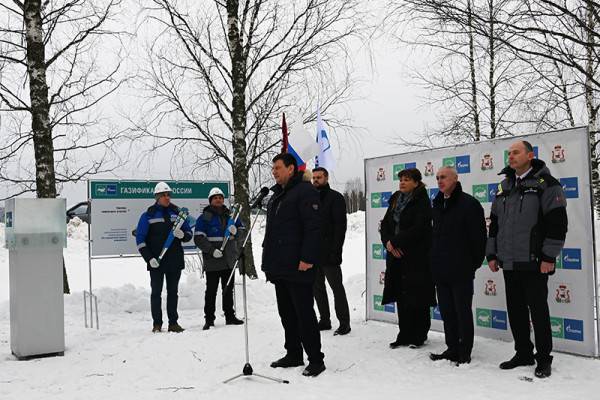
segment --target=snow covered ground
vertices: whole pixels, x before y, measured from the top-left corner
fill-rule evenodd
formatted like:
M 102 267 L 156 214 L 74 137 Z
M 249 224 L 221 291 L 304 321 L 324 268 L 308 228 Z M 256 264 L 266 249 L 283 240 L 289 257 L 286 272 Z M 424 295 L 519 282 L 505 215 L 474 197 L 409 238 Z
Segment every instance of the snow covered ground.
M 218 317 L 214 330 L 202 331 L 204 282 L 197 272 L 184 273 L 180 289 L 180 323 L 188 330 L 181 334 L 152 334 L 149 307 L 149 278 L 140 259 L 94 261 L 94 287 L 99 299 L 100 330 L 83 328 L 82 291 L 88 286 L 86 226 L 69 226 L 70 239 L 65 254 L 73 294 L 65 297 L 66 351 L 64 357 L 18 361 L 10 354 L 8 302 L 8 263 L 6 250 L 0 250 L 0 400 L 23 399 L 249 399 L 371 399 L 413 398 L 426 399 L 528 399 L 534 396 L 541 399 L 595 399 L 600 397 L 600 361 L 555 353 L 554 375 L 548 380 L 534 380 L 532 367 L 502 372 L 496 365 L 513 354 L 512 344 L 477 338 L 471 365 L 456 367 L 448 362 L 432 363 L 428 357 L 429 352 L 444 350 L 443 335 L 431 332 L 427 345 L 420 349 L 389 349 L 387 344 L 395 338 L 397 328 L 389 323 L 365 322 L 364 275 L 364 213 L 350 215 L 348 234 L 344 250 L 344 274 L 352 315 L 352 333 L 343 337 L 332 337 L 332 330 L 321 335 L 327 370 L 317 378 L 301 377 L 301 368 L 286 370 L 269 368 L 270 362 L 284 354 L 282 329 L 277 314 L 273 287 L 261 278 L 248 284 L 251 362 L 256 372 L 289 380 L 289 386 L 255 378 L 238 380 L 226 385 L 222 381 L 241 372 L 244 362 L 243 327 L 224 326 L 223 318 Z M 254 246 L 257 255 L 263 229 L 259 229 Z

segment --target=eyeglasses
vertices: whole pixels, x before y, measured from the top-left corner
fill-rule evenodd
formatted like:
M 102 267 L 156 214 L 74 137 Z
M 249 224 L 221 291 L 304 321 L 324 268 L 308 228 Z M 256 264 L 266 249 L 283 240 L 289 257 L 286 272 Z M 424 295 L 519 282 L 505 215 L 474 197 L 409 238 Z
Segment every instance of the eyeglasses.
M 446 178 L 448 176 L 444 175 L 438 175 L 440 176 L 436 176 L 436 180 L 441 180 Z

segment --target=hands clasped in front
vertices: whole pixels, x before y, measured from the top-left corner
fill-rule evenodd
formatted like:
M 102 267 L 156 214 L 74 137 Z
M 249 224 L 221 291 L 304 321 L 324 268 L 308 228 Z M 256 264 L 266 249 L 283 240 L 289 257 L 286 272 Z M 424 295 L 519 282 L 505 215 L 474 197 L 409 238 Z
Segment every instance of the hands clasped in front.
M 402 250 L 394 247 L 391 243 L 391 241 L 388 241 L 386 244 L 386 250 L 390 253 L 396 258 L 400 258 L 405 255 L 404 254 Z

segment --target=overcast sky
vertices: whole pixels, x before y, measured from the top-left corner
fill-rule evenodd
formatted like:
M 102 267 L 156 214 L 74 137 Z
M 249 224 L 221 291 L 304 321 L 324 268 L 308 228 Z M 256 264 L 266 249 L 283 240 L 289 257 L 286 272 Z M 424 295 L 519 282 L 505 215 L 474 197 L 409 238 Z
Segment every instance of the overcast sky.
M 407 139 L 417 132 L 422 132 L 424 126 L 433 120 L 426 108 L 420 107 L 423 103 L 422 97 L 426 94 L 410 79 L 410 68 L 416 66 L 409 51 L 398 42 L 381 35 L 371 41 L 371 50 L 369 54 L 357 44 L 353 62 L 357 77 L 361 82 L 354 91 L 355 100 L 348 105 L 353 125 L 359 128 L 351 133 L 352 139 L 347 138 L 347 131 L 329 131 L 330 139 L 335 145 L 336 170 L 332 173 L 332 187 L 342 191 L 345 182 L 353 178 L 363 176 L 363 158 L 378 156 L 400 152 L 402 148 L 389 144 L 400 136 Z M 163 151 L 151 160 L 146 160 L 142 165 L 128 165 L 118 169 L 108 178 L 134 179 L 159 179 L 168 178 L 189 179 L 189 176 L 171 176 L 170 155 Z M 133 93 L 128 88 L 119 92 L 104 106 L 111 109 L 106 112 L 115 116 L 135 102 Z M 87 198 L 86 183 L 65 185 L 60 195 L 67 198 L 67 204 L 72 205 Z M 311 133 L 316 132 L 316 125 L 304 127 Z M 129 157 L 136 157 L 135 150 Z

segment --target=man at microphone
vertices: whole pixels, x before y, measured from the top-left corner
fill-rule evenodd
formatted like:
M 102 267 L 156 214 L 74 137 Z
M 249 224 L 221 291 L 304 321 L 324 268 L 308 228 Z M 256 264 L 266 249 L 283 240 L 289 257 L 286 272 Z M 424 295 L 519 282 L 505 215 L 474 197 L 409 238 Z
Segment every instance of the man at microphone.
M 284 330 L 286 355 L 270 365 L 274 368 L 280 367 L 285 368 L 303 366 L 303 350 L 307 354 L 309 363 L 303 372 L 303 376 L 316 376 L 325 370 L 317 319 L 313 306 L 313 287 L 315 279 L 315 272 L 313 266 L 319 254 L 320 242 L 319 194 L 310 183 L 302 180 L 302 173 L 299 174 L 296 159 L 289 153 L 282 153 L 273 158 L 272 173 L 277 184 L 271 188 L 274 193 L 268 203 L 266 230 L 263 245 L 262 268 L 268 280 L 275 285 L 278 310 Z

